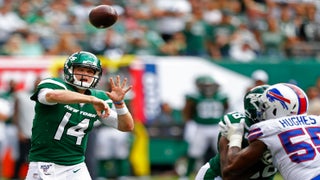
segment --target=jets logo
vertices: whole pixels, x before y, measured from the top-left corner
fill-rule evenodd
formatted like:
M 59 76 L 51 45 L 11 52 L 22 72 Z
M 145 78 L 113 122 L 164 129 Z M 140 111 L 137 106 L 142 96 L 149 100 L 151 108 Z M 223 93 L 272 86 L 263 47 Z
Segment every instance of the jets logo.
M 272 89 L 268 91 L 266 97 L 267 95 L 267 97 L 270 102 L 279 101 L 283 108 L 288 109 L 288 105 L 287 107 L 286 103 L 290 104 L 291 102 L 291 101 L 283 96 L 278 89 L 274 88 L 275 89 Z
M 262 94 L 255 93 L 253 94 L 249 94 L 246 98 L 250 100 L 250 104 L 256 108 L 257 109 L 259 109 L 259 98 L 261 95 Z
M 77 59 L 77 57 L 72 56 L 68 58 L 70 59 L 68 60 L 73 61 Z

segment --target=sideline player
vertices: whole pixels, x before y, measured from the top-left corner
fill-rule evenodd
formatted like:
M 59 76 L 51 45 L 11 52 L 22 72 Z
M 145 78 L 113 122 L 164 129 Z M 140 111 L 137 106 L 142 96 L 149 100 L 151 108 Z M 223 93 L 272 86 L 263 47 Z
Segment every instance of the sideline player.
M 257 86 L 249 90 L 245 95 L 243 100 L 244 106 L 245 114 L 238 112 L 231 112 L 227 114 L 222 118 L 220 123 L 238 123 L 241 119 L 245 119 L 245 133 L 243 137 L 242 146 L 244 147 L 248 146 L 248 142 L 247 135 L 249 128 L 254 122 L 257 122 L 259 117 L 257 113 L 259 102 L 258 103 L 259 98 L 262 94 L 270 85 L 260 85 L 262 86 Z M 229 142 L 226 137 L 226 132 L 222 132 L 222 137 L 219 133 L 219 154 L 210 159 L 211 160 L 201 167 L 196 176 L 195 180 L 222 180 L 221 170 L 225 166 L 226 162 L 226 158 L 223 152 L 228 150 L 228 144 Z M 241 174 L 241 178 L 247 179 L 272 180 L 277 171 L 272 164 L 272 161 L 270 161 L 271 156 L 269 156 L 267 151 L 265 155 L 256 165 L 257 169 L 252 169 L 250 173 Z
M 122 131 L 132 131 L 134 127 L 133 119 L 123 100 L 125 95 L 132 87 L 126 87 L 126 77 L 122 83 L 118 75 L 115 81 L 110 77 L 111 92 L 106 92 L 99 90 L 93 89 L 97 84 L 102 74 L 102 70 L 100 60 L 93 54 L 85 51 L 81 51 L 75 53 L 68 57 L 64 65 L 64 80 L 57 78 L 53 78 L 45 79 L 39 83 L 37 90 L 30 99 L 36 101 L 35 110 L 35 116 L 32 129 L 31 148 L 29 154 L 29 167 L 26 179 L 31 180 L 50 179 L 69 180 L 86 179 L 90 180 L 91 178 L 84 160 L 87 143 L 88 134 L 92 129 L 95 123 L 101 122 L 107 125 Z
M 194 170 L 197 160 L 201 160 L 203 159 L 208 148 L 211 148 L 217 154 L 217 146 L 219 130 L 219 122 L 221 117 L 225 114 L 229 107 L 228 98 L 219 88 L 219 84 L 210 76 L 206 75 L 201 76 L 197 77 L 195 83 L 198 89 L 198 92 L 194 94 L 188 94 L 186 97 L 186 101 L 185 105 L 183 109 L 183 114 L 186 121 L 185 138 L 188 143 L 188 159 L 187 172 L 179 179 L 187 179 Z
M 224 179 L 238 179 L 238 175 L 253 167 L 256 162 L 261 158 L 267 149 L 271 152 L 273 163 L 285 180 L 299 180 L 303 179 L 310 180 L 320 180 L 320 117 L 312 115 L 306 115 L 308 107 L 308 100 L 305 92 L 298 87 L 291 84 L 279 83 L 268 88 L 263 94 L 260 99 L 262 104 L 261 109 L 263 121 L 257 123 L 251 126 L 248 137 L 250 144 L 245 148 L 241 150 L 241 139 L 243 132 L 243 122 L 236 124 L 226 124 L 229 128 L 227 136 L 230 141 L 228 151 L 228 164 L 223 170 L 223 175 Z

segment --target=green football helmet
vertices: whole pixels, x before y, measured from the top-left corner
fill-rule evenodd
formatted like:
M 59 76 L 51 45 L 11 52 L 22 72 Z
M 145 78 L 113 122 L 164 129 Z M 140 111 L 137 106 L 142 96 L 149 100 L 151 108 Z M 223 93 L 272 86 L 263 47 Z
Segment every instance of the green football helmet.
M 100 80 L 102 73 L 101 63 L 99 59 L 93 54 L 89 52 L 84 51 L 80 51 L 75 53 L 68 57 L 64 65 L 64 78 L 66 82 L 79 88 L 82 89 L 94 88 Z M 76 79 L 74 72 L 74 67 L 84 67 L 92 69 L 96 72 L 91 83 L 83 82 Z
M 197 77 L 195 83 L 200 93 L 204 95 L 205 96 L 211 96 L 215 94 L 219 86 L 211 76 L 206 75 L 202 75 L 202 76 Z
M 257 86 L 251 89 L 245 94 L 243 102 L 244 102 L 244 108 L 246 117 L 252 121 L 254 123 L 256 123 L 262 121 L 261 103 L 260 98 L 261 96 L 268 87 L 270 87 L 270 85 L 259 85 L 261 86 Z

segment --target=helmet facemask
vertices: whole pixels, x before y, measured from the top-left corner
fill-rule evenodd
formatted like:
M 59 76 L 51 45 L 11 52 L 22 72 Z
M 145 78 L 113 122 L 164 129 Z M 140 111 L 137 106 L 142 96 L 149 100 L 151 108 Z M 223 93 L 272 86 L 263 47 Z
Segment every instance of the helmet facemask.
M 219 85 L 215 82 L 213 78 L 209 76 L 199 76 L 196 80 L 196 85 L 199 91 L 203 96 L 207 97 L 211 97 L 218 91 Z
M 245 111 L 245 115 L 255 123 L 262 121 L 262 113 L 260 109 L 260 103 L 259 99 L 261 96 L 261 94 L 250 94 L 245 97 L 248 98 L 247 103 L 250 103 L 244 106 L 246 106 Z
M 74 68 L 77 67 L 82 67 L 80 66 L 75 65 L 70 69 L 72 72 L 74 81 L 73 79 L 73 85 L 77 86 L 79 89 L 83 89 L 94 88 L 98 82 L 100 78 L 99 74 L 101 73 L 96 70 L 93 71 L 95 71 L 94 76 L 92 76 L 84 74 L 77 74 L 74 72 Z M 93 78 L 91 80 L 91 82 L 86 82 L 82 80 L 85 77 Z M 77 75 L 79 77 L 80 75 L 80 80 L 77 79 Z M 87 68 L 89 67 L 84 67 Z

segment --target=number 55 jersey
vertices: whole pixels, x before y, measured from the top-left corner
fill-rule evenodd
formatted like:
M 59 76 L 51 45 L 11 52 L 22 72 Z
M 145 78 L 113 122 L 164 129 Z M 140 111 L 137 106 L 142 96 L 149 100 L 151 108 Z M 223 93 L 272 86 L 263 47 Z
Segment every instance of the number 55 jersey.
M 267 146 L 271 153 L 273 158 L 273 162 L 275 166 L 279 171 L 284 179 L 291 180 L 316 180 L 320 179 L 320 117 L 312 115 L 296 115 L 263 121 L 250 126 L 250 129 L 248 138 L 250 142 L 257 140 L 264 142 Z

